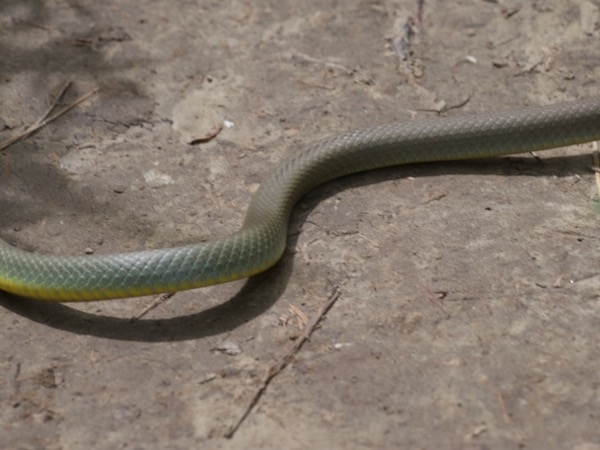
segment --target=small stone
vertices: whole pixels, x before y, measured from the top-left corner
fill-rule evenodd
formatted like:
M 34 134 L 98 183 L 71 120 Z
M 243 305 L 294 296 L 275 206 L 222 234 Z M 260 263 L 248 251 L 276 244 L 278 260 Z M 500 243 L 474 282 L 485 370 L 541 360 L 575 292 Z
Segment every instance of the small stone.
M 167 185 L 174 184 L 173 178 L 167 174 L 162 173 L 154 169 L 152 169 L 144 173 L 144 179 L 147 185 L 152 188 L 156 188 Z
M 236 343 L 231 341 L 226 341 L 222 343 L 213 348 L 212 350 L 217 352 L 222 353 L 229 355 L 236 355 L 241 353 L 242 351 L 241 347 Z

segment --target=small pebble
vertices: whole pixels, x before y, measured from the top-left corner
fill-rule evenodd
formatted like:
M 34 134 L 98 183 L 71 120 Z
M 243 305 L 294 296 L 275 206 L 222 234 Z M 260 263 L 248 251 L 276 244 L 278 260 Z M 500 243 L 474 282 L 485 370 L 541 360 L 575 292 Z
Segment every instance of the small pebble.
M 213 351 L 226 354 L 229 355 L 236 355 L 241 353 L 242 351 L 241 347 L 236 343 L 231 341 L 225 341 L 212 349 Z

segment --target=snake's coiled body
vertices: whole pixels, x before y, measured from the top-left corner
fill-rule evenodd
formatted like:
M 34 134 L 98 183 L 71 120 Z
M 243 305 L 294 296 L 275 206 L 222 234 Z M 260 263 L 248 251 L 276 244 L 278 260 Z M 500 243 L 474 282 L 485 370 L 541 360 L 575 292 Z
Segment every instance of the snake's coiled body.
M 273 265 L 281 256 L 285 248 L 288 221 L 295 203 L 310 189 L 331 179 L 358 172 L 389 166 L 421 162 L 467 159 L 512 154 L 565 146 L 600 139 L 600 97 L 578 101 L 504 112 L 406 122 L 344 133 L 322 140 L 295 154 L 276 168 L 253 196 L 242 228 L 234 234 L 208 242 L 180 247 L 110 255 L 78 256 L 46 256 L 22 251 L 0 240 L 0 289 L 28 297 L 61 301 L 85 301 L 128 297 L 195 288 L 244 278 L 260 272 Z

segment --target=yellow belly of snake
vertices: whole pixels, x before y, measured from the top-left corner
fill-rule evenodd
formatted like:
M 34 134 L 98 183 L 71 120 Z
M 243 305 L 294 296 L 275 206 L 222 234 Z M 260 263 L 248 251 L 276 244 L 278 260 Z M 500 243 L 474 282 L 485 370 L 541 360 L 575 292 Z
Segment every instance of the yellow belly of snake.
M 26 297 L 59 301 L 86 301 L 130 297 L 189 289 L 226 282 L 254 275 L 275 264 L 284 252 L 289 217 L 296 202 L 309 190 L 322 183 L 342 176 L 383 167 L 422 162 L 457 160 L 505 155 L 566 146 L 600 139 L 600 97 L 572 102 L 501 112 L 391 124 L 339 134 L 317 142 L 294 154 L 274 169 L 252 198 L 242 229 L 228 236 L 199 244 L 171 248 L 107 255 L 75 256 L 54 256 L 25 252 L 0 240 L 0 289 Z

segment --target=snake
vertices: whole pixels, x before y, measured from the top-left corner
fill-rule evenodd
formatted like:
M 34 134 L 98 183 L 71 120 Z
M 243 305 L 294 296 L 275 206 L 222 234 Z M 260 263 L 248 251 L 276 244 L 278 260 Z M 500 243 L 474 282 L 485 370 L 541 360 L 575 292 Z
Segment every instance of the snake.
M 476 114 L 441 116 L 401 122 L 344 132 L 319 140 L 296 152 L 274 168 L 252 197 L 242 226 L 237 232 L 208 241 L 177 247 L 120 253 L 72 256 L 50 255 L 24 251 L 0 239 L 0 290 L 22 297 L 62 302 L 104 300 L 141 296 L 186 290 L 246 278 L 264 271 L 275 264 L 282 256 L 286 246 L 289 220 L 295 205 L 308 191 L 325 182 L 351 174 L 398 165 L 492 157 L 536 151 L 585 143 L 600 139 L 600 97 L 591 97 L 573 101 Z

